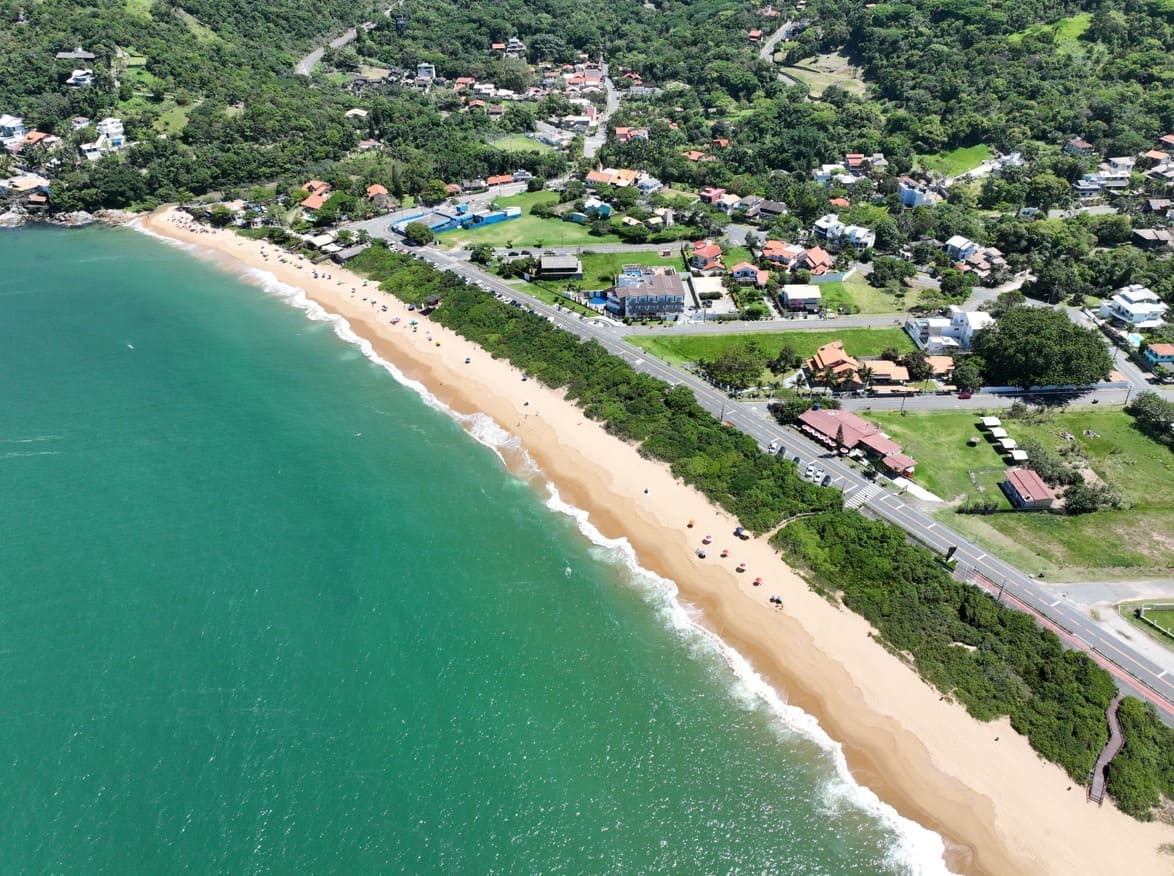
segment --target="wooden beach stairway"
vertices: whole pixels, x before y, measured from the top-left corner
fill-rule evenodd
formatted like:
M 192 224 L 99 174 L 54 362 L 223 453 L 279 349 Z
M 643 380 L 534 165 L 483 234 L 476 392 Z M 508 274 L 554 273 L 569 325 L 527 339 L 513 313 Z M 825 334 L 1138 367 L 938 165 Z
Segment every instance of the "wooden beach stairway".
M 1110 733 L 1108 741 L 1096 761 L 1093 770 L 1088 792 L 1088 799 L 1102 806 L 1105 792 L 1106 777 L 1105 773 L 1108 765 L 1121 749 L 1124 743 L 1124 739 L 1118 718 L 1118 708 L 1125 694 L 1118 694 L 1111 703 L 1106 712 Z

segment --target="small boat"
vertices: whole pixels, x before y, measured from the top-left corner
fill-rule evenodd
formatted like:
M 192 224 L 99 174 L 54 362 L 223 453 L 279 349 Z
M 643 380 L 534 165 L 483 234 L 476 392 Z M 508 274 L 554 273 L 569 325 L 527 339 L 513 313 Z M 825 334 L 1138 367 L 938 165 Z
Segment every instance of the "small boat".
M 702 540 L 703 544 L 709 545 L 712 541 L 712 535 L 706 534 Z
M 729 553 L 728 549 L 723 549 L 720 555 L 722 559 L 728 557 Z
M 753 582 L 754 586 L 761 586 L 763 582 L 761 577 L 756 577 Z
M 396 325 L 401 321 L 401 317 L 398 317 L 398 316 L 391 319 L 391 324 Z
M 745 571 L 747 567 L 746 563 L 743 562 L 738 564 L 736 568 L 737 572 L 741 573 Z
M 687 528 L 693 528 L 695 525 L 695 521 L 694 519 L 690 519 L 687 524 Z
M 703 559 L 707 557 L 707 551 L 703 548 L 698 548 L 696 551 L 697 556 Z
M 465 364 L 470 364 L 471 362 L 471 357 L 466 357 L 465 360 Z

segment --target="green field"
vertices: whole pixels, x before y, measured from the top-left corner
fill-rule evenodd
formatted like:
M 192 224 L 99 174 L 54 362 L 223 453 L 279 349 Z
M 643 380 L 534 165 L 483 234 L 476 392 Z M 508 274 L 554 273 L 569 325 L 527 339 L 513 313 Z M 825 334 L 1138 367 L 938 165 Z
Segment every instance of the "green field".
M 1021 42 L 1026 35 L 1038 36 L 1049 31 L 1053 33 L 1055 46 L 1059 51 L 1072 52 L 1079 49 L 1079 40 L 1088 30 L 1091 25 L 1092 19 L 1092 13 L 1081 13 L 1060 20 L 1052 24 L 1036 24 L 1018 33 L 1009 35 L 1007 41 L 1013 44 Z
M 194 109 L 195 105 L 180 106 L 172 104 L 165 109 L 156 120 L 154 124 L 155 129 L 171 136 L 180 135 L 186 126 L 189 113 Z
M 614 277 L 625 264 L 654 265 L 670 265 L 682 272 L 683 266 L 679 251 L 680 243 L 666 244 L 664 248 L 671 250 L 672 254 L 667 258 L 660 257 L 659 251 L 634 251 L 626 253 L 595 253 L 585 252 L 581 257 L 584 273 L 583 285 L 590 289 L 604 288 L 611 285 Z
M 801 61 L 794 66 L 781 68 L 784 73 L 807 84 L 814 96 L 821 96 L 828 87 L 837 86 L 854 94 L 863 95 L 867 88 L 860 69 L 856 67 L 841 53 L 821 55 Z
M 520 135 L 512 135 L 493 140 L 489 145 L 504 151 L 524 151 L 547 152 L 554 151 L 552 147 L 537 140 Z
M 953 150 L 932 155 L 920 155 L 916 158 L 919 165 L 928 170 L 935 171 L 947 177 L 954 177 L 977 168 L 982 162 L 991 158 L 993 154 L 987 145 L 980 144 L 972 147 L 960 147 Z
M 1146 619 L 1168 631 L 1174 634 L 1174 610 L 1148 610 L 1144 613 Z
M 983 487 L 982 496 L 995 496 L 1009 512 L 979 517 L 943 511 L 937 516 L 992 551 L 1030 572 L 1044 571 L 1049 578 L 1058 576 L 1066 580 L 1163 574 L 1174 564 L 1174 493 L 1157 485 L 1174 483 L 1174 455 L 1132 428 L 1132 420 L 1118 409 L 1082 409 L 1053 414 L 1044 422 L 1029 424 L 1004 418 L 1004 426 L 1016 441 L 1032 436 L 1054 452 L 1075 444 L 1093 471 L 1122 496 L 1124 508 L 1075 517 L 1044 513 L 1012 513 L 998 486 L 1006 467 L 985 439 L 976 447 L 968 447 L 967 440 L 978 432 L 974 424 L 979 413 L 929 413 L 907 414 L 870 412 L 871 416 L 918 461 L 916 481 L 947 501 L 980 494 L 970 475 Z M 1061 437 L 1063 431 L 1076 436 L 1072 442 Z M 1084 436 L 1084 429 L 1096 433 L 1096 437 Z
M 757 343 L 764 353 L 764 363 L 775 356 L 789 343 L 799 356 L 810 357 L 818 347 L 835 340 L 842 340 L 847 351 L 853 355 L 875 356 L 891 345 L 902 351 L 912 351 L 913 345 L 907 334 L 898 329 L 857 329 L 800 331 L 790 330 L 767 332 L 688 335 L 674 334 L 629 336 L 630 341 L 653 355 L 675 365 L 713 358 L 730 347 Z
M 508 285 L 552 305 L 557 305 L 587 316 L 597 316 L 599 312 L 568 298 L 558 292 L 552 284 L 538 284 L 519 279 L 511 279 L 506 281 Z

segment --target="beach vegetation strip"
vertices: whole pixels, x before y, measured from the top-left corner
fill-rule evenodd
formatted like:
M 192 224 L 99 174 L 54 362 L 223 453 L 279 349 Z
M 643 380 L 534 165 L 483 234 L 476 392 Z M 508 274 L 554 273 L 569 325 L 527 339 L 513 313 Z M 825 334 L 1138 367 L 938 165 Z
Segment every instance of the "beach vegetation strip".
M 1006 715 L 1042 756 L 1064 768 L 1075 782 L 1083 784 L 1108 734 L 1104 711 L 1117 691 L 1111 676 L 1082 652 L 1065 649 L 1056 635 L 1037 626 L 1031 616 L 1005 608 L 979 588 L 956 581 L 930 552 L 909 543 L 901 529 L 842 508 L 841 494 L 804 482 L 788 461 L 763 452 L 751 437 L 721 424 L 700 406 L 690 390 L 642 374 L 595 342 L 583 341 L 539 316 L 507 305 L 449 273 L 439 272 L 424 262 L 373 246 L 352 263 L 380 283 L 381 288 L 415 304 L 437 295 L 441 303 L 431 318 L 566 394 L 611 433 L 639 444 L 643 454 L 668 463 L 673 473 L 736 516 L 753 532 L 768 532 L 786 518 L 805 513 L 771 537 L 790 563 L 806 570 L 812 582 L 870 621 L 890 648 L 907 656 L 922 676 L 945 695 L 959 699 L 974 717 L 987 721 Z M 1127 697 L 1130 732 L 1109 776 L 1109 792 L 1124 811 L 1141 819 L 1152 819 L 1155 801 L 1174 797 L 1174 729 L 1163 724 L 1153 706 Z
M 858 328 L 837 330 L 821 328 L 817 330 L 790 330 L 742 333 L 636 335 L 629 337 L 630 341 L 650 353 L 673 365 L 679 365 L 713 359 L 731 349 L 755 347 L 761 354 L 763 368 L 789 345 L 795 355 L 810 358 L 819 347 L 834 341 L 843 341 L 846 350 L 855 356 L 879 356 L 887 349 L 896 349 L 899 353 L 911 352 L 914 348 L 913 342 L 905 332 L 897 328 Z

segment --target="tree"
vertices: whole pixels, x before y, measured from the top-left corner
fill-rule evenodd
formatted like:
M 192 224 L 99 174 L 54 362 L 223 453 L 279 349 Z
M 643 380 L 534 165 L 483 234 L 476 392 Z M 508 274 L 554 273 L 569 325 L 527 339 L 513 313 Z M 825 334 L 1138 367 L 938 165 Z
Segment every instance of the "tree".
M 759 381 L 764 367 L 764 358 L 758 343 L 753 342 L 746 344 L 733 344 L 719 354 L 712 360 L 703 360 L 700 364 L 702 369 L 715 383 L 737 390 L 745 389 Z
M 447 193 L 443 180 L 439 179 L 431 179 L 426 182 L 420 192 L 420 199 L 427 204 L 436 204 L 446 199 Z
M 481 243 L 472 247 L 470 254 L 470 261 L 476 264 L 485 265 L 489 265 L 492 258 L 493 250 L 488 244 Z
M 906 354 L 903 358 L 903 362 L 909 373 L 910 379 L 915 382 L 927 380 L 933 375 L 933 368 L 928 362 L 926 355 L 920 350 L 915 350 Z
M 974 392 L 982 387 L 982 379 L 979 362 L 973 356 L 963 359 L 954 361 L 952 376 L 953 383 L 961 392 Z
M 1082 328 L 1071 321 L 1064 312 L 1043 308 L 1013 307 L 1005 312 L 993 327 L 976 332 L 971 348 L 983 361 L 985 383 L 989 385 L 1009 385 L 1024 389 L 1043 386 L 1085 386 L 1106 378 L 1113 366 L 1107 347 L 1095 330 Z
M 431 242 L 435 239 L 435 235 L 429 227 L 421 222 L 411 222 L 406 225 L 404 229 L 404 235 L 407 241 L 418 246 L 424 245 Z
M 874 286 L 884 286 L 911 278 L 916 275 L 916 269 L 913 264 L 900 258 L 889 256 L 879 256 L 874 260 L 871 281 Z

